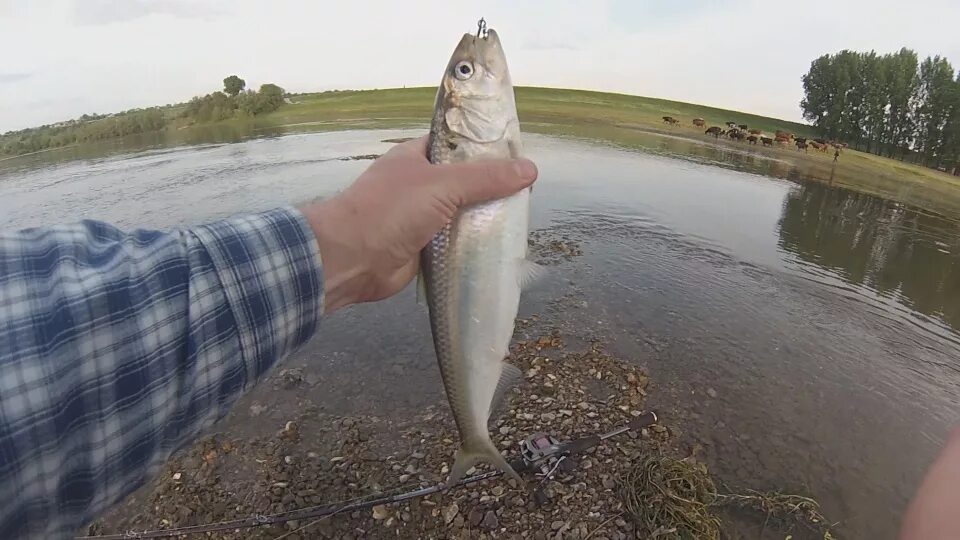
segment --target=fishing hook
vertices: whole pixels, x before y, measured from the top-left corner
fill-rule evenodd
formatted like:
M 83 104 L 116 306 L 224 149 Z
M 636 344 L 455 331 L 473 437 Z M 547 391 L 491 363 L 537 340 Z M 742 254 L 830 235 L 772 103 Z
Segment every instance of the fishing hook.
M 487 24 L 484 18 L 481 18 L 478 22 L 478 27 L 477 38 L 486 38 L 488 34 L 487 28 Z

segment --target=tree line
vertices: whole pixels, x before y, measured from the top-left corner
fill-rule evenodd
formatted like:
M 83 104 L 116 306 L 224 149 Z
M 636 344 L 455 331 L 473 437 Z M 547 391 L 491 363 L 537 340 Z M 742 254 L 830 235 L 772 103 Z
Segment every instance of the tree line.
M 191 99 L 181 114 L 182 118 L 198 122 L 220 121 L 238 116 L 253 116 L 274 111 L 283 105 L 285 92 L 281 87 L 271 83 L 263 84 L 258 91 L 247 90 L 245 81 L 234 74 L 224 79 L 224 90 Z
M 58 123 L 8 132 L 0 135 L 0 155 L 17 155 L 76 144 L 163 130 L 168 127 L 225 120 L 236 117 L 250 117 L 274 111 L 284 104 L 285 92 L 281 87 L 271 83 L 263 84 L 258 91 L 246 90 L 244 80 L 235 75 L 223 79 L 224 89 L 201 97 L 195 97 L 185 104 L 130 110 L 108 115 L 85 114 L 78 118 Z
M 847 50 L 821 56 L 812 62 L 809 70 L 802 78 L 804 97 L 800 103 L 804 116 L 824 137 L 842 141 L 860 150 L 951 171 L 960 165 L 960 76 L 947 59 L 939 56 L 927 57 L 921 63 L 915 51 L 903 48 L 895 53 L 880 55 L 874 51 L 860 52 Z

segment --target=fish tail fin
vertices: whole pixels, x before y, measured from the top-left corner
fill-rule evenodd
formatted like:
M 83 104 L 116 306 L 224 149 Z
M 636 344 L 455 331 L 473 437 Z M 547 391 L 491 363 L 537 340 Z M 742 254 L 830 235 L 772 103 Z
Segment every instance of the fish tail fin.
M 484 440 L 473 442 L 466 442 L 458 449 L 450 475 L 445 485 L 449 489 L 465 477 L 468 470 L 480 461 L 485 461 L 499 469 L 505 474 L 522 483 L 522 479 L 495 447 L 492 441 L 487 436 Z

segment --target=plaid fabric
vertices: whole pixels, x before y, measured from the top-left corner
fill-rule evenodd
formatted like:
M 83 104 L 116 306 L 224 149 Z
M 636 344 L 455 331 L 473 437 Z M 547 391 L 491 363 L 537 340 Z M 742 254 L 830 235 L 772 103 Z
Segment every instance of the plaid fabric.
M 169 456 L 225 414 L 240 395 L 314 333 L 322 312 L 322 274 L 316 240 L 300 212 L 290 207 L 264 213 L 229 219 L 193 229 L 167 232 L 137 230 L 129 235 L 98 221 L 0 234 L 0 538 L 70 538 L 88 522 L 153 476 Z

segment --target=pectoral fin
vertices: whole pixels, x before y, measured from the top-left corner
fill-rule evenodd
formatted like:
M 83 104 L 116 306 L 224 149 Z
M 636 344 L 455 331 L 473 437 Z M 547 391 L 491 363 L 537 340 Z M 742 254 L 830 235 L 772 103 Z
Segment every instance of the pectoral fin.
M 504 363 L 502 372 L 491 402 L 488 417 L 492 416 L 494 412 L 503 401 L 507 392 L 517 384 L 522 378 L 522 373 L 519 368 L 510 364 Z
M 424 304 L 426 300 L 426 291 L 425 280 L 422 271 L 417 273 L 416 282 L 416 303 L 420 305 Z
M 546 274 L 546 268 L 543 266 L 527 259 L 518 259 L 518 269 L 519 283 L 522 290 L 539 279 Z

